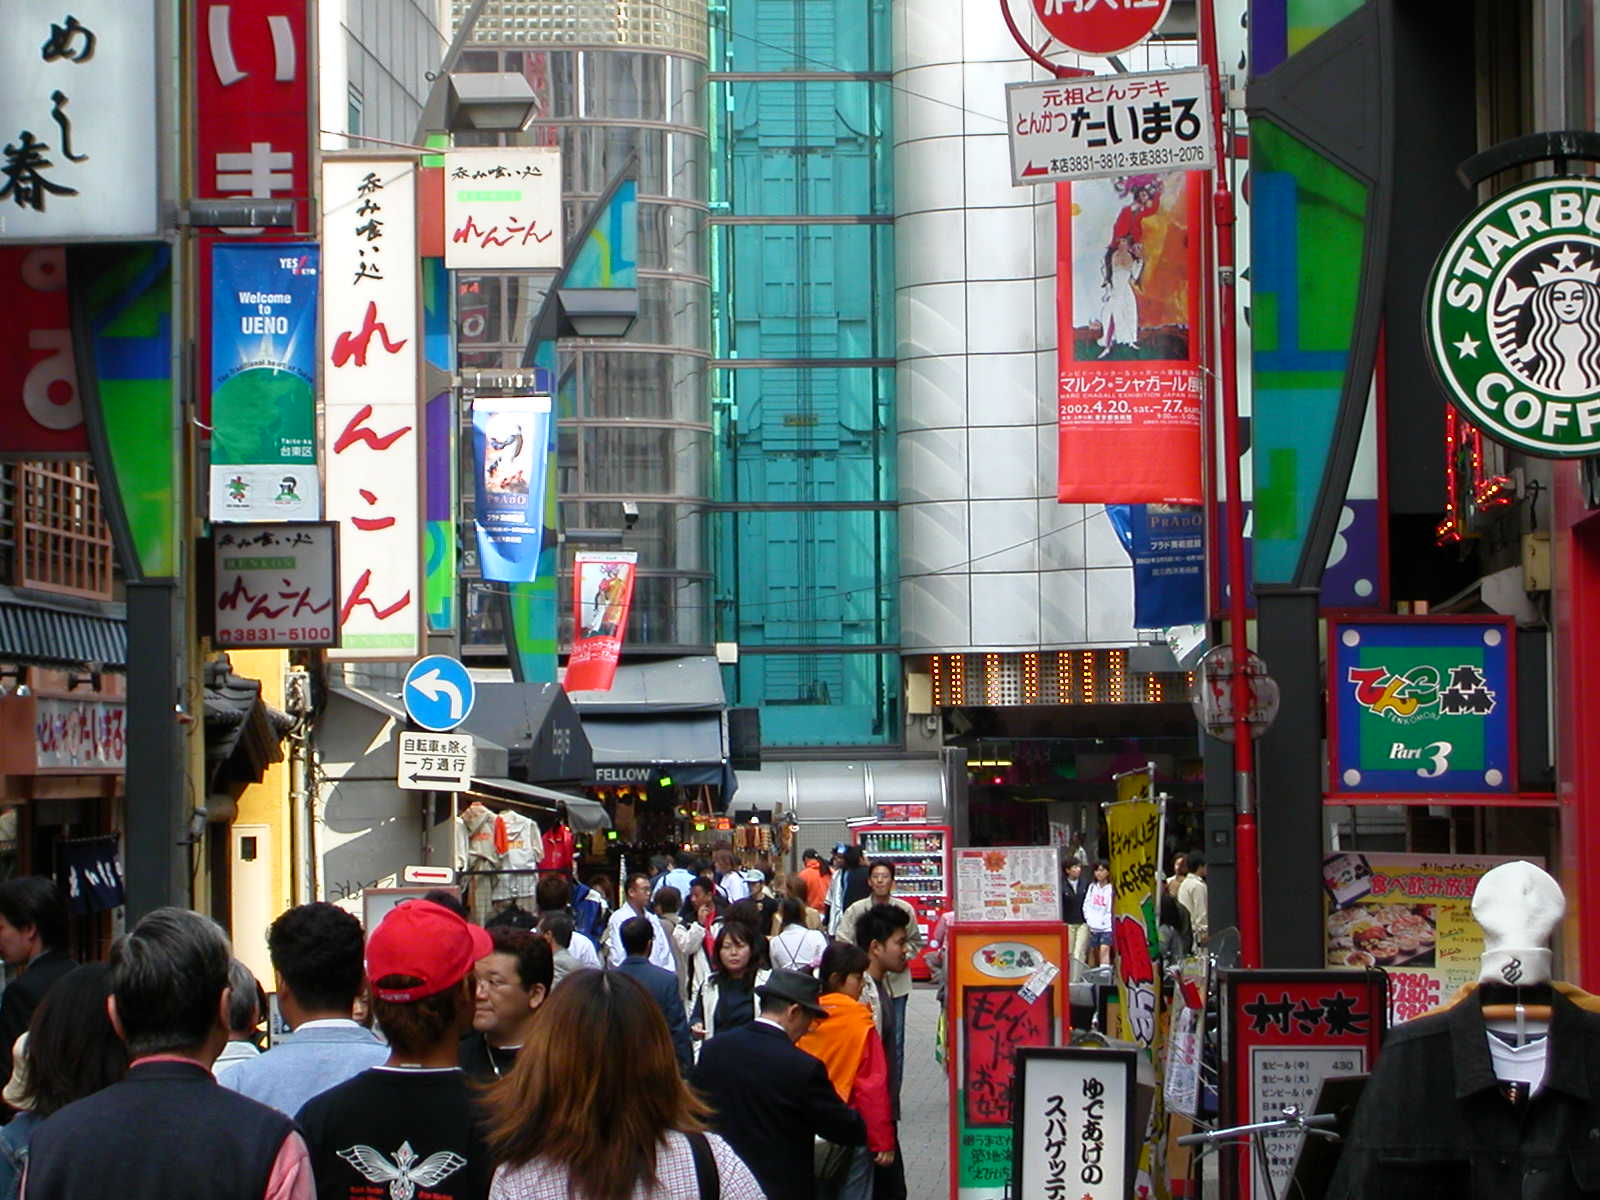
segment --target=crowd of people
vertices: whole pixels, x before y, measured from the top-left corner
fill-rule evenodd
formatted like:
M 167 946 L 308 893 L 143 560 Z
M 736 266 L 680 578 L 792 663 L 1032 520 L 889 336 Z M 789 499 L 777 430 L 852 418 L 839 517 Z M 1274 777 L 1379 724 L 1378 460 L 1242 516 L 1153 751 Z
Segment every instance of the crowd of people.
M 610 915 L 576 911 L 569 878 L 554 873 L 539 880 L 534 914 L 511 905 L 477 925 L 453 890 L 402 903 L 369 932 L 344 909 L 320 901 L 287 909 L 266 936 L 281 1033 L 262 1049 L 269 997 L 214 920 L 181 908 L 155 910 L 114 943 L 108 963 L 77 965 L 65 954 L 66 908 L 53 882 L 29 877 L 0 882 L 0 956 L 21 972 L 0 997 L 8 1072 L 0 1140 L 0 1200 L 125 1200 L 126 1196 L 223 1200 L 713 1200 L 901 1199 L 906 1192 L 897 1136 L 910 959 L 919 947 L 915 911 L 893 894 L 894 869 L 839 846 L 829 862 L 807 850 L 804 867 L 774 889 L 770 874 L 739 867 L 726 850 L 704 863 L 689 855 L 624 876 L 619 905 Z
M 1114 911 L 1116 894 L 1108 862 L 1091 860 L 1077 843 L 1062 861 L 1067 881 L 1062 891 L 1063 917 L 1071 933 L 1073 957 L 1088 968 L 1109 967 L 1115 958 Z M 1204 857 L 1198 853 L 1177 853 L 1171 861 L 1171 869 L 1159 894 L 1157 919 L 1161 938 L 1161 954 L 1166 961 L 1177 961 L 1209 942 L 1207 869 Z

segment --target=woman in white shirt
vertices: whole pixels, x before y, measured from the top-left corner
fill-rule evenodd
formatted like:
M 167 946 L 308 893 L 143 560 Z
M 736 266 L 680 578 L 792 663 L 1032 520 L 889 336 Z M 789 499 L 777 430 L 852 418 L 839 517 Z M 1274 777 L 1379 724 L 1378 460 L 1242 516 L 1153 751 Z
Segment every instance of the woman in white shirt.
M 1083 904 L 1085 923 L 1089 932 L 1088 951 L 1090 958 L 1100 966 L 1109 965 L 1112 957 L 1114 888 L 1110 881 L 1109 866 L 1104 862 L 1095 862 L 1093 869 L 1093 881 L 1087 890 Z
M 806 907 L 794 896 L 787 896 L 780 902 L 779 915 L 781 923 L 780 931 L 769 943 L 769 954 L 773 968 L 812 973 L 828 946 L 828 938 L 819 930 L 808 927 Z

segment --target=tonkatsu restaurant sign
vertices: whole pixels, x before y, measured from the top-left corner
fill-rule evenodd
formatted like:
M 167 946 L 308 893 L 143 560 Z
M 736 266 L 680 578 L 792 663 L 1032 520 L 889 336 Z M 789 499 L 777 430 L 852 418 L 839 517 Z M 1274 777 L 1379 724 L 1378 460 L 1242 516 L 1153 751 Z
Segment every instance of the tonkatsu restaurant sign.
M 1497 439 L 1533 455 L 1561 458 L 1600 454 L 1600 181 L 1582 177 L 1537 180 L 1506 192 L 1473 213 L 1456 232 L 1434 265 L 1425 302 L 1425 339 L 1434 371 L 1451 399 L 1471 423 Z

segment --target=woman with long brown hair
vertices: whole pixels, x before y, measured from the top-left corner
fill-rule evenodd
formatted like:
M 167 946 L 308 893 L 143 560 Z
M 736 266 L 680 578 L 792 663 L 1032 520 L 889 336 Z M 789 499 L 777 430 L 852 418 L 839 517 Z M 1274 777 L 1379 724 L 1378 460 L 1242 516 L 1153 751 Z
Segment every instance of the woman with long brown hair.
M 499 1165 L 490 1190 L 490 1200 L 695 1200 L 703 1196 L 732 1200 L 762 1200 L 762 1191 L 743 1162 L 719 1137 L 704 1132 L 708 1110 L 682 1080 L 664 1016 L 641 984 L 612 972 L 582 970 L 569 975 L 544 1004 L 512 1072 L 489 1092 L 488 1144 Z

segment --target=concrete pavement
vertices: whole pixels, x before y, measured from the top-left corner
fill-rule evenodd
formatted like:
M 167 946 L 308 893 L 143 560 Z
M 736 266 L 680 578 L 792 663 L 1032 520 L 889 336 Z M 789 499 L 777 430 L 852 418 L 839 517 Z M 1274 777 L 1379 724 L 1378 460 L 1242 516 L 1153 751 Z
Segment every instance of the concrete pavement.
M 914 1200 L 946 1200 L 949 1194 L 948 1080 L 943 1066 L 934 1059 L 939 1010 L 935 987 L 931 984 L 917 984 L 908 1003 L 905 1068 L 901 1096 L 900 1143 L 906 1166 L 907 1194 Z

